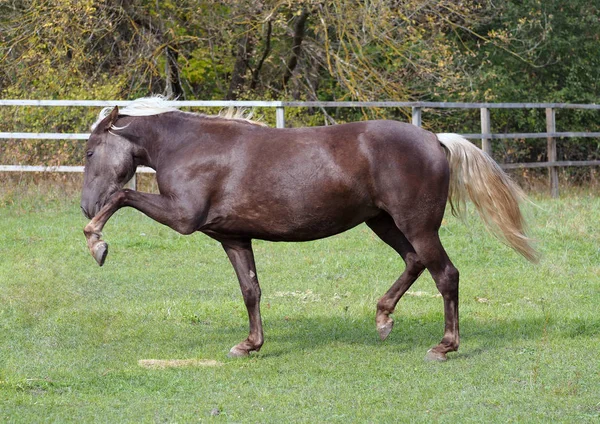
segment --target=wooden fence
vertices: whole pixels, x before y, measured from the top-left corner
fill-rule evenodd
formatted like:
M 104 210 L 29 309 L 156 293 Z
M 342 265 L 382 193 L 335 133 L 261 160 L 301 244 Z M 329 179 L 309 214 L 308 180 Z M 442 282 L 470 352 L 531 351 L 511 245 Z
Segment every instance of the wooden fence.
M 599 104 L 534 103 L 456 103 L 446 102 L 442 103 L 432 102 L 319 102 L 273 101 L 169 101 L 168 105 L 178 107 L 257 107 L 275 108 L 276 125 L 279 129 L 285 127 L 285 109 L 310 107 L 317 108 L 389 108 L 412 108 L 412 123 L 421 127 L 423 111 L 427 109 L 480 109 L 481 133 L 462 134 L 465 138 L 482 139 L 482 149 L 491 154 L 492 140 L 522 138 L 547 138 L 547 160 L 543 162 L 500 164 L 504 169 L 525 168 L 548 168 L 552 197 L 559 197 L 558 168 L 569 166 L 600 166 L 600 160 L 572 161 L 557 161 L 557 139 L 573 137 L 600 137 L 600 132 L 556 132 L 556 110 L 567 109 L 600 110 Z M 491 133 L 490 109 L 546 109 L 546 133 Z M 97 107 L 126 106 L 132 101 L 65 100 L 0 100 L 0 106 L 71 107 Z M 86 133 L 42 133 L 0 132 L 0 139 L 35 139 L 84 140 L 90 136 Z M 0 165 L 0 171 L 11 172 L 83 172 L 83 166 L 42 166 Z M 154 172 L 147 168 L 139 167 L 138 173 Z

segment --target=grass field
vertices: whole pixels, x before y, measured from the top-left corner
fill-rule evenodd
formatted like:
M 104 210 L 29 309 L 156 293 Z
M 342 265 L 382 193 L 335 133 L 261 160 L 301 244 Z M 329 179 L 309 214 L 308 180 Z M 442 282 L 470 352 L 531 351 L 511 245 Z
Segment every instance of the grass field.
M 537 206 L 526 206 L 532 232 L 544 257 L 539 265 L 531 265 L 487 234 L 474 214 L 464 225 L 448 215 L 441 231 L 442 240 L 461 273 L 461 349 L 442 364 L 423 361 L 426 350 L 440 341 L 443 328 L 442 302 L 430 277 L 424 274 L 401 301 L 395 315 L 396 327 L 386 342 L 379 341 L 374 324 L 375 303 L 402 270 L 402 261 L 364 226 L 327 240 L 297 244 L 254 243 L 263 296 L 262 308 L 266 342 L 260 353 L 241 359 L 227 359 L 228 349 L 247 336 L 247 317 L 234 273 L 219 245 L 204 235 L 182 236 L 132 210 L 119 211 L 103 232 L 111 250 L 104 267 L 99 268 L 87 251 L 82 229 L 86 222 L 79 210 L 77 197 L 17 189 L 0 191 L 0 422 L 277 422 L 502 422 L 600 422 L 600 193 L 580 193 L 557 200 L 534 198 Z M 194 360 L 166 368 L 149 368 L 139 365 L 143 359 Z

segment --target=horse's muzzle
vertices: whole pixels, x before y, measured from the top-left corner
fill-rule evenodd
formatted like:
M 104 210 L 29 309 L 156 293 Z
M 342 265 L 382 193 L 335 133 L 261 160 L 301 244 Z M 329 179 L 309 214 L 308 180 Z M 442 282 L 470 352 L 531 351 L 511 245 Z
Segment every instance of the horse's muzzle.
M 95 191 L 89 190 L 85 190 L 82 194 L 80 205 L 81 209 L 83 213 L 87 218 L 91 219 L 98 214 L 100 210 L 106 203 L 114 193 L 114 192 L 118 190 L 111 190 L 110 192 L 102 194 Z
M 91 220 L 92 216 L 88 211 L 83 205 L 80 205 L 81 210 L 85 217 Z
M 92 219 L 99 211 L 101 208 L 100 202 L 96 202 L 92 205 L 91 202 L 87 202 L 83 200 L 82 199 L 80 206 L 82 212 L 88 219 Z

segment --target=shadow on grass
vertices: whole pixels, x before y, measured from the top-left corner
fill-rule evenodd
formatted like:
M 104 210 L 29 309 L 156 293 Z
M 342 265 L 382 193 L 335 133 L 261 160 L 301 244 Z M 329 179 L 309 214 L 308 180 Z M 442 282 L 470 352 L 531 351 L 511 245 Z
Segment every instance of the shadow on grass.
M 321 347 L 345 345 L 352 346 L 369 346 L 378 347 L 385 346 L 398 352 L 417 350 L 425 351 L 440 342 L 443 332 L 444 324 L 442 315 L 431 314 L 424 316 L 405 316 L 395 317 L 395 326 L 389 337 L 384 341 L 380 341 L 375 327 L 374 316 L 363 316 L 346 319 L 342 316 L 337 317 L 325 316 L 305 316 L 277 321 L 266 319 L 265 328 L 265 344 L 268 348 L 260 354 L 264 357 L 285 355 L 287 351 L 309 350 Z M 600 333 L 600 319 L 589 320 L 573 319 L 550 319 L 541 317 L 495 320 L 476 320 L 465 316 L 461 321 L 461 349 L 458 355 L 462 358 L 476 357 L 489 350 L 512 347 L 518 348 L 518 345 L 530 345 L 530 341 L 597 338 Z M 231 340 L 235 334 L 245 336 L 246 327 L 241 327 L 225 329 L 219 336 Z

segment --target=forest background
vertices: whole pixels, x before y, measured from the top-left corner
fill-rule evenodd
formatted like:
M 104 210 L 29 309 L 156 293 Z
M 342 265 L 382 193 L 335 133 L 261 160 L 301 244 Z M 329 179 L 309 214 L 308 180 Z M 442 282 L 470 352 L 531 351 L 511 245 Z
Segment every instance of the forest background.
M 250 1 L 144 0 L 0 0 L 0 99 L 131 99 L 156 93 L 184 100 L 251 100 L 533 102 L 597 103 L 600 96 L 600 3 L 583 0 L 438 0 L 304 1 L 278 0 Z M 79 108 L 1 107 L 0 131 L 86 132 L 98 111 Z M 85 142 L 47 140 L 2 140 L 0 164 L 80 165 Z M 408 119 L 406 109 L 339 109 L 299 108 L 286 110 L 288 126 L 319 125 L 373 118 Z M 492 132 L 545 132 L 544 109 L 492 110 Z M 478 111 L 428 110 L 423 126 L 436 132 L 479 132 Z M 517 139 L 494 143 L 494 157 L 501 162 L 545 160 L 545 140 Z M 557 131 L 600 131 L 598 111 L 561 110 L 557 115 Z M 558 160 L 600 159 L 599 139 L 564 139 L 559 143 Z M 597 180 L 596 168 L 564 168 L 561 176 L 583 183 Z

